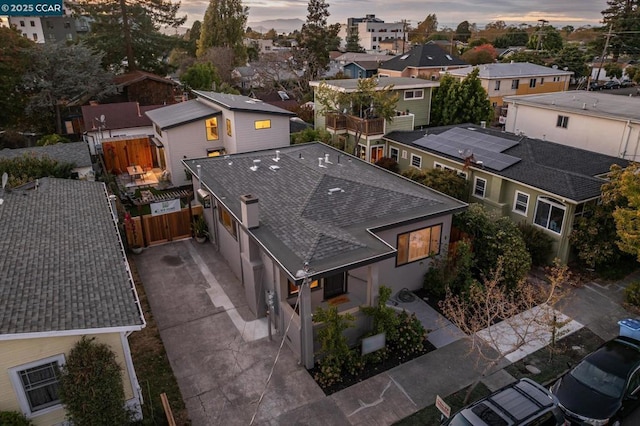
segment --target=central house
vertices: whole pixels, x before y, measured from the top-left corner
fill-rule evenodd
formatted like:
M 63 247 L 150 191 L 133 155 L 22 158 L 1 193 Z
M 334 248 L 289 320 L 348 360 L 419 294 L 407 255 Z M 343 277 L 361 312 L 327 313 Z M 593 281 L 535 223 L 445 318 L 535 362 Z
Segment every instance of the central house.
M 211 239 L 242 284 L 248 305 L 258 319 L 268 314 L 273 327 L 282 334 L 291 320 L 285 341 L 308 369 L 314 365 L 314 336 L 320 324 L 314 323 L 312 314 L 317 307 L 336 306 L 340 312 L 352 312 L 358 320 L 347 336 L 352 344 L 369 328 L 369 319 L 360 313 L 359 307 L 376 304 L 380 285 L 392 288 L 394 294 L 404 288 L 412 290 L 422 287 L 424 275 L 434 258 L 448 252 L 452 215 L 466 208 L 466 204 L 324 144 L 311 143 L 280 148 L 209 158 L 182 160 L 193 176 L 194 191 L 203 205 Z

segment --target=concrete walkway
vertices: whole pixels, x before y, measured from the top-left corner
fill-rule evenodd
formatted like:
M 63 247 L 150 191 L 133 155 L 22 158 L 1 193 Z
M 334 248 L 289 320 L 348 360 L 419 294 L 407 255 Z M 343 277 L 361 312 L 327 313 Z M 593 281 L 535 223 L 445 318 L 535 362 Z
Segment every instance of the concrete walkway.
M 244 300 L 243 288 L 212 245 L 186 240 L 146 249 L 141 255 L 133 257 L 140 274 L 168 356 L 194 426 L 227 425 L 249 425 L 255 412 L 257 425 L 389 425 L 435 402 L 436 395 L 446 396 L 469 385 L 479 378 L 486 365 L 471 352 L 467 339 L 454 339 L 423 356 L 327 397 L 285 345 L 274 368 L 272 378 L 265 392 L 265 386 L 277 355 L 280 341 L 277 335 L 271 342 L 266 336 L 264 321 L 253 318 Z M 631 315 L 619 305 L 626 282 L 604 286 L 593 283 L 572 290 L 559 310 L 607 340 L 617 335 L 617 321 Z M 510 363 L 505 359 L 490 371 L 491 375 L 485 378 L 492 389 L 509 380 L 501 369 Z M 264 397 L 257 411 L 258 401 L 264 390 Z M 436 324 L 440 330 L 447 325 Z

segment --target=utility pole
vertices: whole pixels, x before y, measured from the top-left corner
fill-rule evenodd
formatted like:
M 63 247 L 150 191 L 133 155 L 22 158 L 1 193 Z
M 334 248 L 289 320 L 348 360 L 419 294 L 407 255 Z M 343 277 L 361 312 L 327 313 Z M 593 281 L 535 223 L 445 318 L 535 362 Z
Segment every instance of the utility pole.
M 549 22 L 550 21 L 548 21 L 544 19 L 540 19 L 538 20 L 541 24 L 540 31 L 539 29 L 538 34 L 537 51 L 541 51 L 540 50 L 542 46 L 542 39 L 544 35 L 544 25 Z
M 403 33 L 402 50 L 402 54 L 406 53 L 405 52 L 405 48 L 407 40 L 407 35 L 406 31 L 407 23 L 406 19 L 404 19 L 402 20 L 403 26 Z
M 598 81 L 600 76 L 601 70 L 603 67 L 605 57 L 607 52 L 610 39 L 612 35 L 612 24 L 610 24 L 606 39 L 604 48 L 600 58 L 600 61 L 597 74 L 596 75 L 596 81 Z

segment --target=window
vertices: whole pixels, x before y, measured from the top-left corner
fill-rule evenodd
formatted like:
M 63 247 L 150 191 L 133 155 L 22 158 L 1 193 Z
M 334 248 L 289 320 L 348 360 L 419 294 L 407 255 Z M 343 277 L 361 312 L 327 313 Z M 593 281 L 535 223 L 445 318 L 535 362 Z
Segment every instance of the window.
M 539 197 L 537 201 L 536 210 L 534 217 L 534 223 L 537 225 L 550 230 L 556 233 L 561 233 L 565 210 L 565 206 L 560 202 L 548 197 Z
M 19 403 L 23 412 L 29 416 L 46 412 L 42 410 L 45 410 L 53 407 L 57 408 L 61 407 L 61 403 L 58 394 L 59 381 L 57 375 L 57 370 L 64 362 L 64 355 L 58 355 L 17 367 L 9 369 L 9 373 L 14 387 L 16 389 Z
M 389 154 L 390 158 L 391 158 L 397 162 L 399 159 L 399 149 L 398 149 L 394 147 L 390 147 L 389 150 Z
M 424 91 L 421 89 L 418 89 L 414 90 L 406 90 L 404 93 L 404 98 L 405 100 L 416 99 L 423 99 L 424 97 Z
M 416 156 L 418 155 L 411 154 L 411 164 L 412 166 L 417 168 L 421 168 L 421 163 L 422 159 L 421 156 Z
M 237 239 L 237 232 L 236 223 L 229 211 L 220 205 L 218 205 L 219 217 L 219 221 L 224 227 L 233 237 L 235 239 Z
M 271 128 L 271 120 L 256 120 L 254 124 L 256 130 L 264 129 L 268 129 Z
M 66 29 L 70 29 L 71 27 L 71 23 L 69 22 L 64 22 L 64 28 Z
M 495 81 L 495 85 L 494 90 L 498 91 L 499 89 L 500 91 L 500 85 L 501 81 L 499 80 L 497 81 Z
M 223 148 L 218 148 L 216 149 L 207 149 L 207 157 L 217 157 L 225 154 L 225 149 Z
M 72 41 L 73 39 L 73 35 L 71 33 L 67 33 L 66 35 L 66 39 L 69 41 Z
M 519 88 L 519 80 L 512 80 L 511 89 L 515 89 L 514 90 Z
M 205 122 L 206 128 L 206 132 L 207 140 L 217 140 L 219 139 L 218 130 L 218 126 L 217 117 L 212 117 L 214 118 L 207 119 Z
M 370 156 L 370 162 L 374 164 L 384 156 L 384 146 L 382 145 L 376 145 L 378 146 L 373 146 L 371 147 Z
M 529 86 L 531 88 L 535 88 L 536 86 L 536 79 L 534 78 L 532 79 L 530 79 Z
M 544 83 L 544 78 L 541 78 L 540 81 L 540 85 L 543 85 Z
M 482 198 L 486 197 L 485 196 L 486 186 L 487 180 L 479 177 L 476 177 L 474 183 L 474 193 L 473 191 L 474 196 Z
M 526 215 L 528 207 L 529 195 L 520 191 L 516 191 L 514 200 L 513 211 L 521 214 Z
M 231 120 L 227 118 L 226 121 L 226 132 L 228 136 L 232 136 L 232 129 Z
M 35 23 L 32 19 L 30 22 L 30 26 L 33 27 L 35 27 Z
M 567 128 L 568 124 L 569 117 L 567 116 L 558 115 L 557 120 L 556 126 L 558 127 Z
M 345 273 L 342 273 L 330 276 L 323 279 L 323 299 L 327 300 L 345 293 L 347 292 L 347 282 L 346 278 Z
M 442 228 L 442 224 L 438 224 L 398 235 L 397 242 L 397 266 L 406 264 L 433 256 L 440 253 Z
M 20 23 L 20 27 L 25 27 L 25 21 L 21 20 Z
M 294 295 L 297 295 L 299 291 L 299 287 L 294 284 L 295 283 L 290 280 L 288 280 L 288 296 L 290 297 Z M 315 280 L 311 282 L 310 286 L 311 290 L 318 289 L 320 288 L 319 281 L 320 280 Z
M 46 21 L 46 25 L 48 29 L 52 29 L 54 28 L 54 24 L 50 21 Z
M 33 36 L 33 40 L 36 41 L 38 40 L 38 36 L 37 33 L 33 33 L 32 36 Z

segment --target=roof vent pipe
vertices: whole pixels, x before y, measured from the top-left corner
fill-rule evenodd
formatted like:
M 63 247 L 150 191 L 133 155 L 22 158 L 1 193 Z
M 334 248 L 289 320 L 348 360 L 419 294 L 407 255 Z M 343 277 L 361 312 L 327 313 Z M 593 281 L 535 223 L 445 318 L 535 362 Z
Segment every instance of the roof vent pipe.
M 278 150 L 275 151 L 276 157 L 272 159 L 274 160 L 272 161 L 278 162 L 280 159 L 280 155 L 279 157 L 280 151 Z
M 481 128 L 486 128 L 486 121 L 482 121 L 480 122 Z
M 252 171 L 256 171 L 259 167 L 259 165 L 261 161 L 260 159 L 256 159 L 254 160 L 253 161 L 253 166 L 250 167 L 251 172 Z
M 326 153 L 325 154 L 324 160 L 326 164 L 332 164 L 329 160 L 329 155 L 330 154 Z
M 326 165 L 323 165 L 323 159 L 324 159 L 323 157 L 319 157 L 318 159 L 319 163 L 319 167 L 324 168 L 326 168 Z
M 586 103 L 583 103 L 582 108 L 584 110 L 586 110 Z

